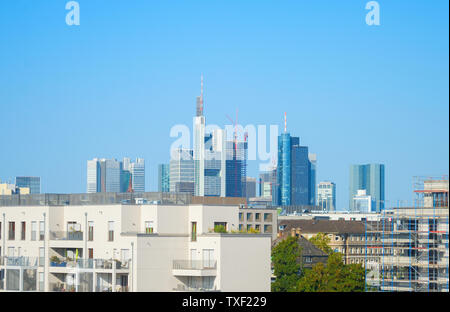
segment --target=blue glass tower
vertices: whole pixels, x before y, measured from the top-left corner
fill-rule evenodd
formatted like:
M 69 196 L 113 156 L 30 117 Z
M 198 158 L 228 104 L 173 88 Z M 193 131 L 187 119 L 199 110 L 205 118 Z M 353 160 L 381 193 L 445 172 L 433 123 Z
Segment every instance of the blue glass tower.
M 278 193 L 279 193 L 278 200 L 278 205 L 291 205 L 291 138 L 289 133 L 282 133 L 278 138 L 278 164 L 277 171 Z
M 384 209 L 385 193 L 384 178 L 385 168 L 383 164 L 366 164 L 364 165 L 351 165 L 350 169 L 349 194 L 350 212 L 355 210 L 353 198 L 357 193 L 358 190 L 366 190 L 366 194 L 372 196 L 374 203 L 372 210 L 379 212 Z

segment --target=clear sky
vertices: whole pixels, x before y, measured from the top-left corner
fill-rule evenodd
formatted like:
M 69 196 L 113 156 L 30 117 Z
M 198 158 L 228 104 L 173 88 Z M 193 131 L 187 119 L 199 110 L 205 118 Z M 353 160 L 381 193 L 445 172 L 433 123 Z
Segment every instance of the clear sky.
M 120 158 L 125 156 L 146 158 L 146 191 L 157 190 L 157 163 L 168 162 L 170 145 L 175 140 L 168 135 L 172 126 L 178 124 L 192 125 L 195 108 L 195 98 L 200 92 L 200 74 L 205 76 L 205 112 L 207 124 L 229 125 L 226 115 L 234 116 L 238 108 L 240 124 L 279 124 L 282 131 L 285 111 L 288 115 L 288 131 L 318 155 L 317 181 L 330 180 L 337 184 L 337 203 L 339 211 L 348 207 L 349 164 L 381 162 L 386 165 L 386 199 L 393 203 L 412 199 L 412 176 L 448 174 L 449 152 L 449 14 L 449 1 L 401 0 L 380 0 L 380 26 L 366 26 L 366 1 L 235 0 L 219 1 L 80 0 L 80 26 L 67 26 L 65 0 L 1 0 L 0 7 L 0 179 L 7 180 L 19 175 L 41 176 L 43 193 L 78 193 L 86 191 L 86 161 L 95 157 Z M 251 161 L 248 174 L 256 177 L 258 165 Z

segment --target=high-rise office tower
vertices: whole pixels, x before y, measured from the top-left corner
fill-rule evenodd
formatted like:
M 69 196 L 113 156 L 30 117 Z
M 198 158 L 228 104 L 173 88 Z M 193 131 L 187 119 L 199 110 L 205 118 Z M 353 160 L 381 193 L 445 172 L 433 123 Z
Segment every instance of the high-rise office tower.
M 124 158 L 123 162 L 112 159 L 101 159 L 95 158 L 92 160 L 87 160 L 87 193 L 106 192 L 127 192 L 132 191 L 141 192 L 145 192 L 145 167 L 143 159 L 137 159 L 136 163 L 131 163 L 128 158 Z
M 189 149 L 177 149 L 172 151 L 171 160 L 170 159 L 169 169 L 170 175 L 169 180 L 170 188 L 170 192 L 186 192 L 190 193 L 194 196 L 194 169 L 193 150 Z
M 335 183 L 326 181 L 322 182 L 320 182 L 317 187 L 317 205 L 320 210 L 323 211 L 327 212 L 332 211 L 336 211 L 336 187 Z
M 251 198 L 256 197 L 256 178 L 250 177 L 246 177 L 246 197 L 247 199 Z
M 21 188 L 28 187 L 30 190 L 30 194 L 40 194 L 41 190 L 40 179 L 40 177 L 35 177 L 24 176 L 20 177 L 16 177 L 15 179 L 15 183 L 16 187 Z
M 366 190 L 366 195 L 370 195 L 374 204 L 372 207 L 373 211 L 379 212 L 384 209 L 385 193 L 385 168 L 383 164 L 366 164 L 362 165 L 351 165 L 350 168 L 349 195 L 349 201 L 350 211 L 355 211 L 355 207 L 353 197 L 357 194 L 358 190 Z
M 170 192 L 170 164 L 159 164 L 158 167 L 158 191 L 161 192 Z
M 267 171 L 260 173 L 259 182 L 259 196 L 262 197 L 272 197 L 274 193 L 275 194 L 276 194 L 277 174 L 276 167 L 272 168 Z
M 357 194 L 354 195 L 352 199 L 354 208 L 354 210 L 352 211 L 365 213 L 374 211 L 374 202 L 371 196 L 366 193 L 366 190 L 357 190 Z
M 310 185 L 311 181 L 310 177 L 311 173 L 311 163 L 308 156 L 309 155 L 307 146 L 301 146 L 298 137 L 291 137 L 286 128 L 286 122 L 285 124 L 285 131 L 278 138 L 278 154 L 277 177 L 277 199 L 276 204 L 284 206 L 294 205 L 301 206 L 308 206 L 312 204 L 311 196 L 310 192 L 312 187 Z
M 226 193 L 226 170 L 225 153 L 226 147 L 225 143 L 226 137 L 226 131 L 218 128 L 210 133 L 205 133 L 205 117 L 203 114 L 203 75 L 201 81 L 201 96 L 197 97 L 196 110 L 196 115 L 193 120 L 194 137 L 193 139 L 194 147 L 193 151 L 194 169 L 194 192 L 196 196 L 219 196 L 224 197 Z
M 205 188 L 205 117 L 203 114 L 203 74 L 201 80 L 201 95 L 197 97 L 196 106 L 196 115 L 193 120 L 194 138 L 193 136 L 194 151 L 193 149 L 194 171 L 194 192 L 196 196 L 205 196 L 204 190 Z
M 226 141 L 226 197 L 246 197 L 246 185 L 245 181 L 246 177 L 246 166 L 248 143 L 245 141 L 234 141 Z
M 315 154 L 309 154 L 308 156 L 310 164 L 310 172 L 309 176 L 310 180 L 309 187 L 310 202 L 309 205 L 314 206 L 316 206 L 316 191 L 317 193 L 316 185 L 317 187 L 316 180 L 317 160 L 317 155 Z
M 143 158 L 138 158 L 137 157 L 136 162 L 132 162 L 130 165 L 130 169 L 132 182 L 132 187 L 134 192 L 145 192 L 145 162 Z

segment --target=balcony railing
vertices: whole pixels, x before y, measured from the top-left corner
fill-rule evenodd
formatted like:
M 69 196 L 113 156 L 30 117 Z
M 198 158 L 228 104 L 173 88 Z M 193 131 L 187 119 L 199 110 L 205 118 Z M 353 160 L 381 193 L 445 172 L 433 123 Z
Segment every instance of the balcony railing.
M 82 241 L 83 239 L 83 232 L 79 231 L 73 231 L 69 232 L 65 231 L 50 231 L 50 240 L 63 240 L 78 241 Z
M 217 292 L 220 291 L 214 288 L 210 288 L 196 287 L 188 286 L 184 284 L 177 284 L 177 287 L 172 289 L 174 290 L 172 291 L 190 292 Z
M 114 265 L 117 270 L 129 269 L 129 264 L 130 260 L 124 261 L 117 260 L 97 259 L 79 259 L 75 260 L 64 258 L 60 258 L 56 259 L 50 259 L 50 267 L 66 267 L 70 268 L 93 269 L 103 269 L 112 270 Z
M 36 257 L 27 257 L 19 256 L 21 257 L 16 257 L 2 256 L 4 257 L 0 257 L 0 265 L 13 266 L 14 266 L 34 267 L 38 266 L 38 258 Z
M 178 270 L 201 270 L 216 269 L 217 265 L 217 261 L 215 260 L 173 260 L 173 269 Z

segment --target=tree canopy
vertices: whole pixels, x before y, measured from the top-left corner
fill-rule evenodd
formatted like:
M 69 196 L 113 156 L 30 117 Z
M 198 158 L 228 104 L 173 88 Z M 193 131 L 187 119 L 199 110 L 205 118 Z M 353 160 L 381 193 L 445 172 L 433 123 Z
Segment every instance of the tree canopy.
M 276 245 L 272 250 L 272 261 L 274 268 L 274 274 L 276 277 L 276 281 L 272 283 L 272 291 L 277 292 L 282 292 L 295 291 L 298 283 L 301 266 L 298 260 L 301 256 L 301 247 L 299 246 L 297 237 L 288 237 Z

